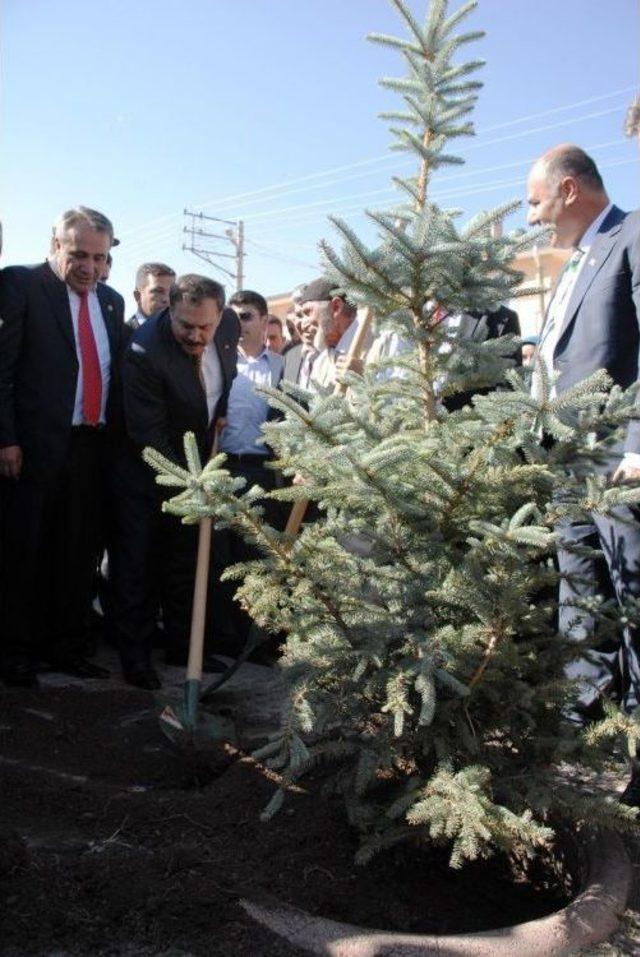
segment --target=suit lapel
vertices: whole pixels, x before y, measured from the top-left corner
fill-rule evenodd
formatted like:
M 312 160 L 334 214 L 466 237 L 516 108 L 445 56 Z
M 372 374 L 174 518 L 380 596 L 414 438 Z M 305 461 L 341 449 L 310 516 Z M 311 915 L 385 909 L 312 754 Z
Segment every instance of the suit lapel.
M 114 315 L 114 308 L 104 284 L 98 282 L 96 286 L 96 291 L 109 341 L 110 351 L 112 359 L 117 353 L 117 338 L 116 321 Z
M 233 378 L 230 374 L 230 366 L 231 344 L 227 339 L 221 340 L 215 337 L 214 341 L 219 358 L 225 389 L 229 389 Z
M 623 214 L 614 206 L 602 226 L 593 243 L 586 254 L 586 259 L 579 273 L 569 299 L 558 335 L 558 343 L 569 325 L 575 317 L 589 288 L 597 274 L 603 266 L 611 253 L 617 240 L 621 227 Z M 613 217 L 613 225 L 610 224 Z
M 298 383 L 303 359 L 302 347 L 295 345 L 283 356 L 283 369 L 286 368 L 286 377 L 288 381 Z
M 56 276 L 48 262 L 42 266 L 42 280 L 46 295 L 51 305 L 56 320 L 65 340 L 76 355 L 76 344 L 68 295 L 66 284 Z
M 484 316 L 480 315 L 474 315 L 467 313 L 463 313 L 458 326 L 455 331 L 455 335 L 458 340 L 468 340 L 476 338 L 480 324 Z

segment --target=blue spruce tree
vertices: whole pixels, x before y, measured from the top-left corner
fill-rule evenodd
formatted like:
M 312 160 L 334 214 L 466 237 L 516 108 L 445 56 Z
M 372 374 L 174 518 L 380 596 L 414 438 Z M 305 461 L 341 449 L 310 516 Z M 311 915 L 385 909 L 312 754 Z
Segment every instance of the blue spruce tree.
M 542 396 L 533 398 L 513 358 L 518 344 L 511 338 L 479 343 L 450 336 L 437 317 L 442 307 L 452 314 L 491 310 L 518 293 L 513 258 L 540 235 L 496 235 L 492 228 L 518 205 L 511 202 L 462 224 L 459 211 L 439 208 L 430 198 L 432 181 L 440 169 L 463 161 L 449 151 L 452 141 L 474 133 L 470 117 L 481 85 L 475 77 L 482 61 L 462 59 L 462 50 L 483 34 L 459 31 L 475 2 L 449 14 L 447 0 L 432 0 L 425 23 L 418 23 L 403 0 L 392 0 L 408 32 L 405 39 L 374 34 L 369 39 L 399 51 L 407 75 L 380 81 L 403 99 L 402 110 L 382 115 L 392 122 L 393 147 L 415 158 L 415 177 L 393 179 L 400 193 L 397 208 L 366 212 L 380 235 L 370 249 L 343 220 L 333 219 L 343 250 L 322 244 L 328 274 L 351 302 L 374 313 L 378 331 L 396 331 L 405 350 L 347 378 L 348 396 L 302 394 L 298 388 L 265 393 L 284 416 L 264 429 L 285 475 L 301 474 L 306 484 L 270 493 L 284 500 L 310 499 L 320 504 L 322 516 L 292 540 L 264 523 L 259 502 L 265 493 L 229 476 L 220 454 L 202 468 L 193 441 L 187 436 L 188 472 L 147 450 L 161 484 L 183 489 L 165 507 L 188 522 L 211 516 L 257 543 L 264 557 L 230 571 L 241 582 L 237 597 L 264 630 L 288 635 L 281 663 L 290 703 L 283 727 L 256 756 L 282 772 L 285 785 L 322 763 L 329 788 L 343 796 L 348 815 L 362 836 L 358 858 L 363 862 L 379 849 L 405 840 L 449 843 L 453 866 L 496 850 L 530 853 L 550 838 L 550 814 L 632 821 L 634 812 L 570 786 L 557 770 L 566 761 L 599 765 L 607 751 L 596 746 L 608 734 L 635 737 L 635 722 L 614 713 L 586 738 L 570 717 L 577 686 L 565 678 L 566 665 L 583 651 L 565 644 L 555 631 L 555 522 L 562 516 L 577 518 L 589 511 L 640 500 L 639 490 L 610 487 L 593 474 L 592 464 L 632 414 L 634 397 L 612 387 L 604 372 L 553 399 L 542 367 Z M 450 413 L 443 400 L 471 390 L 474 403 Z M 613 629 L 621 612 L 604 603 L 597 613 Z M 274 814 L 285 796 L 280 788 L 265 813 Z M 543 432 L 556 440 L 547 449 L 539 442 Z

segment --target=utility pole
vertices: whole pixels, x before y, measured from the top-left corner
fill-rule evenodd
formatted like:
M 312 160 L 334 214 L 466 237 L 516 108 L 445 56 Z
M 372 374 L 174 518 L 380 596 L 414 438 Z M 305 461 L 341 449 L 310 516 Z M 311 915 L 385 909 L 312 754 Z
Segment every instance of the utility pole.
M 190 225 L 183 226 L 183 232 L 191 237 L 189 246 L 183 243 L 182 249 L 191 253 L 218 269 L 236 282 L 236 289 L 242 289 L 244 280 L 244 221 L 230 221 L 218 217 L 205 215 L 202 211 L 196 212 L 184 208 L 184 215 L 191 219 Z M 223 234 L 212 232 L 205 228 L 207 222 L 220 223 L 227 226 Z M 234 247 L 234 253 L 226 252 L 210 244 L 215 241 L 229 243 Z M 234 260 L 235 272 L 220 263 L 219 259 L 227 259 Z

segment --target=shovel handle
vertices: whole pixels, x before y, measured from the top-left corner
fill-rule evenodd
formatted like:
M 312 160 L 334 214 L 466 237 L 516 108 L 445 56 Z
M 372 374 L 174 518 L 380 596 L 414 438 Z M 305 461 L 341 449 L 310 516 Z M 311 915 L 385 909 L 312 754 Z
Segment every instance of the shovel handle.
M 284 536 L 291 538 L 295 538 L 298 533 L 306 512 L 309 503 L 309 499 L 303 499 L 295 502 L 292 507 L 284 530 Z
M 373 317 L 372 310 L 367 306 L 363 314 L 347 354 L 347 364 L 354 358 L 359 358 L 365 342 Z M 284 535 L 291 539 L 296 537 L 303 521 L 309 503 L 309 499 L 296 501 L 292 507 L 284 531 Z M 345 395 L 348 387 L 344 381 L 335 383 L 333 395 Z
M 372 310 L 366 306 L 361 319 L 358 323 L 358 327 L 349 348 L 346 358 L 346 365 L 348 366 L 352 359 L 359 358 L 364 346 L 372 320 L 373 316 Z M 343 381 L 336 382 L 333 395 L 345 395 L 347 390 L 347 384 Z
M 209 516 L 200 520 L 199 527 L 197 560 L 195 578 L 186 680 L 201 681 L 203 657 L 210 555 L 212 526 L 212 520 Z
M 211 552 L 212 522 L 211 517 L 205 517 L 199 521 L 198 547 L 193 599 L 186 680 L 200 681 L 202 677 L 202 670 L 204 650 L 204 638 L 206 618 L 208 583 Z M 218 453 L 218 432 L 216 431 L 211 452 L 211 459 Z

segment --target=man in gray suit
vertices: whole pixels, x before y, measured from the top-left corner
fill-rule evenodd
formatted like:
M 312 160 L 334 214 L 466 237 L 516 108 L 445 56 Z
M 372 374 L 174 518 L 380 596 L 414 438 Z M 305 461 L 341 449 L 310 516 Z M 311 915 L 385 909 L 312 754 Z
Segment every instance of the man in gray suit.
M 552 393 L 559 395 L 603 367 L 620 387 L 629 387 L 639 380 L 640 316 L 640 212 L 625 213 L 610 202 L 594 161 L 578 147 L 566 143 L 549 150 L 533 166 L 528 183 L 529 225 L 548 224 L 554 227 L 554 245 L 574 250 L 558 283 L 548 309 L 537 352 L 537 361 L 557 376 Z M 588 543 L 603 549 L 610 583 L 619 601 L 640 597 L 640 525 L 636 511 L 623 507 L 607 517 L 593 514 L 591 523 L 565 525 L 561 530 L 563 542 L 569 547 Z M 629 712 L 640 703 L 640 638 L 636 628 L 626 627 L 621 645 L 609 653 L 588 651 L 581 665 L 579 677 L 586 679 L 593 689 L 593 704 L 597 704 L 598 695 L 613 692 L 616 661 L 622 665 L 623 685 L 619 697 Z M 594 560 L 560 547 L 558 557 L 562 577 L 560 593 L 560 629 L 572 642 L 591 640 L 596 624 L 591 616 L 572 605 L 576 598 L 583 598 L 601 591 Z M 640 420 L 630 421 L 625 438 L 608 468 L 617 481 L 640 481 Z M 640 775 L 624 795 L 629 803 L 640 804 Z M 534 369 L 533 392 L 540 392 L 540 379 Z

